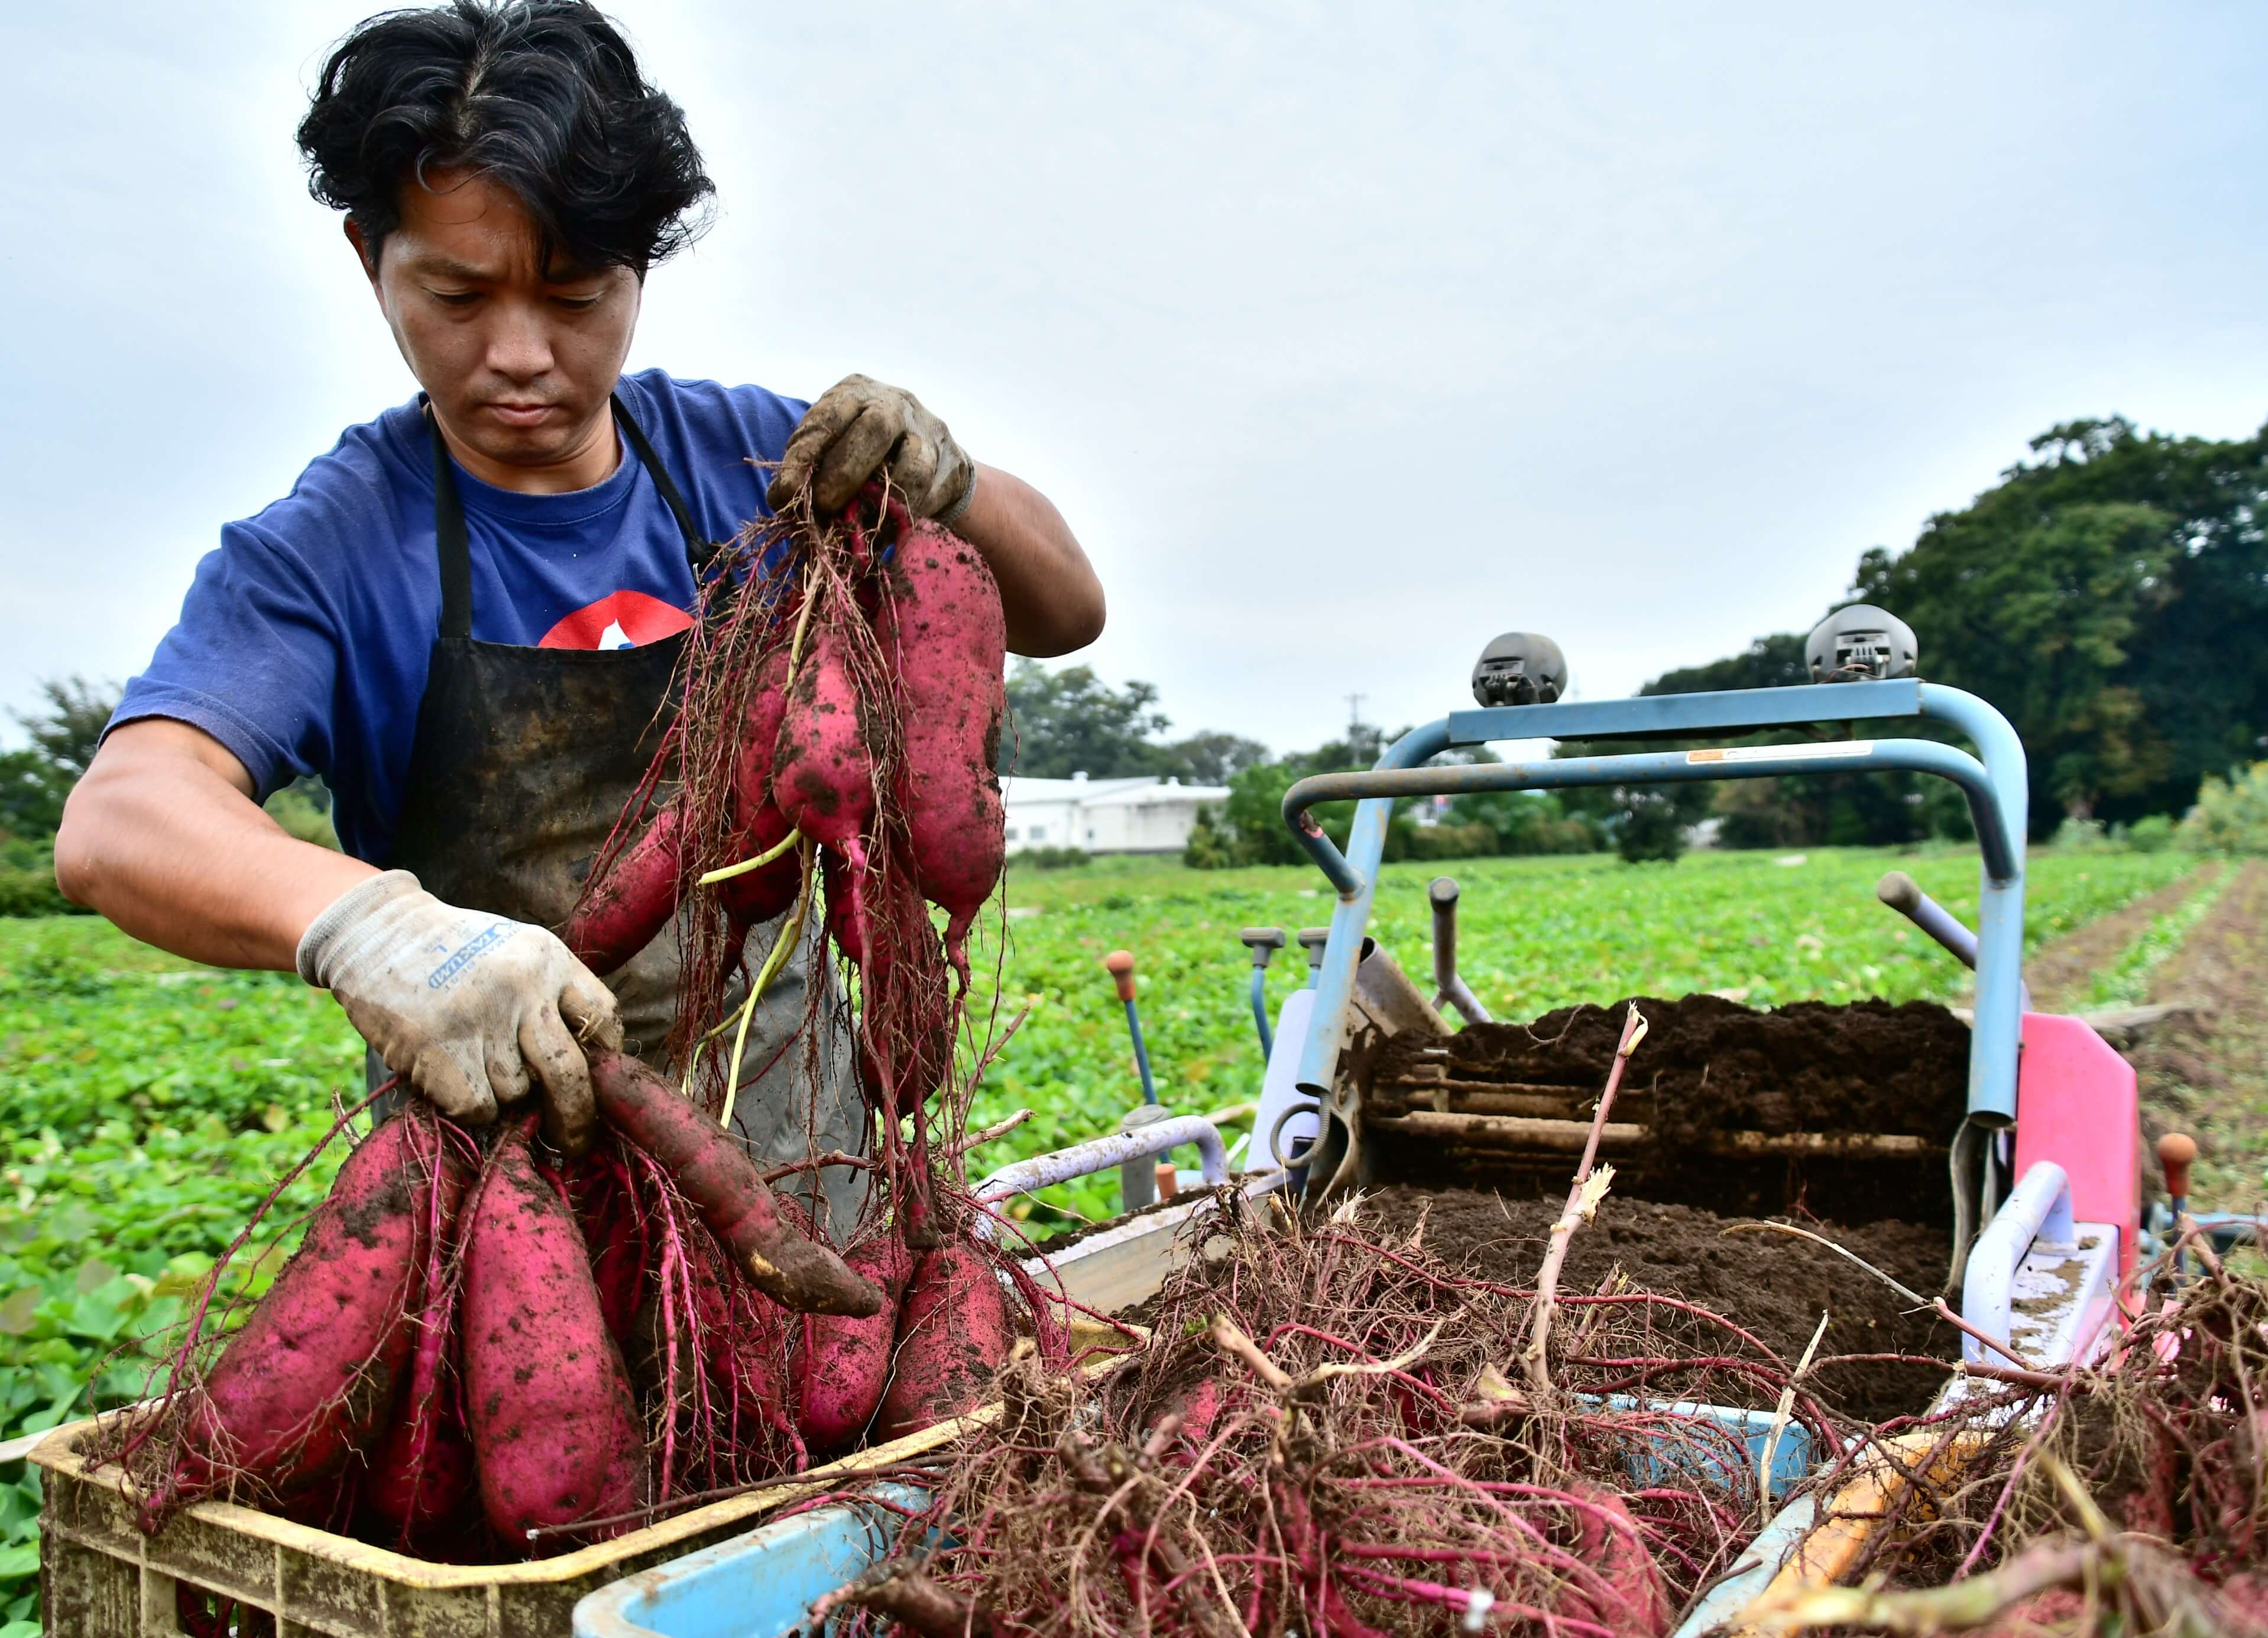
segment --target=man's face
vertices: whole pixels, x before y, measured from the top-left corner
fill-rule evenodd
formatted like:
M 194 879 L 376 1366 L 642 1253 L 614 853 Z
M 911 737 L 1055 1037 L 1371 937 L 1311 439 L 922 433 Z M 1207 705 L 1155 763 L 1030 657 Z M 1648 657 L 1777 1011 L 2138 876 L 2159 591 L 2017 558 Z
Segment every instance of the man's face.
M 560 262 L 538 266 L 539 234 L 514 194 L 475 173 L 443 170 L 404 188 L 400 227 L 384 240 L 372 283 L 405 361 L 429 395 L 460 459 L 477 476 L 506 487 L 523 487 L 543 469 L 585 467 L 592 451 L 606 452 L 593 483 L 611 469 L 614 445 L 607 406 L 629 348 L 639 309 L 640 282 L 627 268 L 592 272 Z M 371 266 L 362 237 L 350 223 L 348 234 Z

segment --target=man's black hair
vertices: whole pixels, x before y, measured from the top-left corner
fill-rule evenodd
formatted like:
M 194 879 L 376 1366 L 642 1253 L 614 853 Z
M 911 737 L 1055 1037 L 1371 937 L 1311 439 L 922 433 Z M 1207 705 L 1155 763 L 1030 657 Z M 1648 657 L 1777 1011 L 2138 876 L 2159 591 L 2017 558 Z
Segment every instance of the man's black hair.
M 511 189 L 535 220 L 547 259 L 555 253 L 587 270 L 625 266 L 641 274 L 688 243 L 704 224 L 692 210 L 714 192 L 679 106 L 644 80 L 632 51 L 611 23 L 586 0 L 451 0 L 451 4 L 381 14 L 361 24 L 330 55 L 298 135 L 315 199 L 347 212 L 361 230 L 373 265 L 384 239 L 400 225 L 401 191 L 444 167 L 471 169 Z

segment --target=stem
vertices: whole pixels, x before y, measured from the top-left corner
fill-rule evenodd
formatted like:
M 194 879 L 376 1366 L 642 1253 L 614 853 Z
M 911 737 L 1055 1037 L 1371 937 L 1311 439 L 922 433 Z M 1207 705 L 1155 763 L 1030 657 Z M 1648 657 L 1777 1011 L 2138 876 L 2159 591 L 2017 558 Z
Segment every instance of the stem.
M 792 829 L 779 843 L 758 855 L 740 862 L 709 872 L 697 878 L 697 886 L 710 886 L 752 872 L 775 861 L 797 846 L 804 839 L 799 830 Z
M 788 954 L 801 941 L 816 874 L 809 845 L 806 843 L 803 878 L 795 906 L 775 946 L 750 987 L 747 999 L 740 1011 L 729 1066 L 726 1092 L 719 1123 L 730 1129 L 736 1097 L 745 1042 L 755 1008 L 778 972 L 784 968 Z
M 1627 1012 L 1624 1025 L 1562 1215 L 1550 1230 L 1550 1244 L 1538 1274 L 1531 1339 L 1522 1359 L 1530 1388 L 1539 1403 L 1550 1403 L 1553 1392 L 1545 1360 L 1557 1281 L 1576 1227 L 1593 1214 L 1604 1185 L 1594 1192 L 1589 1186 L 1602 1132 L 1630 1058 L 1646 1031 L 1647 1024 L 1632 1002 Z

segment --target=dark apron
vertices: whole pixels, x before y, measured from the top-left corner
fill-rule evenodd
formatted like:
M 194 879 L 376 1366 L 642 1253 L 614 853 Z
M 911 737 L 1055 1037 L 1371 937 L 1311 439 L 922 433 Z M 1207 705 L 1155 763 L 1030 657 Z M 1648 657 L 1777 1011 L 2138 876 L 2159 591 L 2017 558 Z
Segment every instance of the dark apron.
M 670 690 L 686 634 L 630 649 L 585 650 L 499 645 L 472 638 L 469 549 L 461 503 L 444 441 L 430 424 L 443 610 L 417 719 L 394 860 L 443 901 L 558 930 L 567 919 L 597 853 L 640 783 L 676 709 Z M 750 1023 L 733 1122 L 760 1155 L 787 1162 L 833 1148 L 862 1152 L 865 1123 L 818 916 L 813 916 L 804 944 L 772 983 Z M 628 1050 L 659 1063 L 677 1010 L 681 951 L 674 929 L 666 929 L 607 982 L 619 1000 Z M 618 395 L 612 408 L 623 436 L 677 521 L 696 574 L 715 547 L 702 538 L 681 494 Z M 826 1175 L 838 1224 L 863 1195 L 863 1174 L 837 1168 Z M 828 992 L 823 1027 L 791 1041 L 805 1021 L 814 970 Z M 755 970 L 779 935 L 783 919 L 752 930 L 747 970 Z M 733 1005 L 746 994 L 743 978 L 727 996 Z

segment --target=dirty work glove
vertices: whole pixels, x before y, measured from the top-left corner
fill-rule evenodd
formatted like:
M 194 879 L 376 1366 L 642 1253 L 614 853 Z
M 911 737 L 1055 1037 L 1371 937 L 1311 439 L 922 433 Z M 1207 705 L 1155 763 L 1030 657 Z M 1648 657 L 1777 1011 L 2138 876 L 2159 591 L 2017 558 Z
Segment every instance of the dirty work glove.
M 588 1148 L 595 1119 L 593 1089 L 580 1041 L 619 1049 L 622 1036 L 614 998 L 552 933 L 541 927 L 446 904 L 423 889 L 410 872 L 393 869 L 360 883 L 331 904 L 308 927 L 297 949 L 297 968 L 307 983 L 331 990 L 350 1021 L 394 1072 L 407 1077 L 441 1112 L 461 1122 L 482 1125 L 530 1091 L 532 1075 L 541 1087 L 546 1133 L 570 1157 Z
M 782 466 L 769 485 L 767 502 L 777 512 L 807 484 L 819 511 L 840 512 L 875 473 L 885 469 L 916 518 L 931 518 L 950 527 L 966 512 L 976 486 L 976 467 L 953 438 L 945 424 L 907 391 L 855 373 L 838 382 L 813 404 L 787 441 Z

